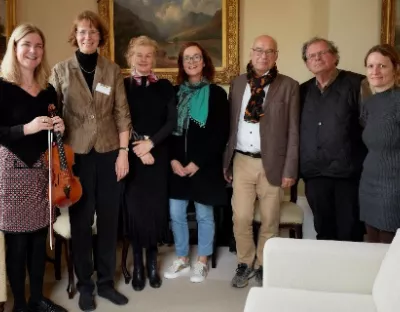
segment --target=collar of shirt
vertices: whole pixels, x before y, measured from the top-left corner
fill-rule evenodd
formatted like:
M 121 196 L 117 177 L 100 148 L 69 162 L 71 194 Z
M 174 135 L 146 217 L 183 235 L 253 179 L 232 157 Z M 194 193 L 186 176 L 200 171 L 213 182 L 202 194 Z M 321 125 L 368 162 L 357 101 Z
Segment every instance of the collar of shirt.
M 335 81 L 339 74 L 340 70 L 338 69 L 336 69 L 333 73 L 331 77 L 328 81 L 326 85 L 323 87 L 320 85 L 317 79 L 315 80 L 316 85 L 320 90 L 322 94 L 334 81 Z

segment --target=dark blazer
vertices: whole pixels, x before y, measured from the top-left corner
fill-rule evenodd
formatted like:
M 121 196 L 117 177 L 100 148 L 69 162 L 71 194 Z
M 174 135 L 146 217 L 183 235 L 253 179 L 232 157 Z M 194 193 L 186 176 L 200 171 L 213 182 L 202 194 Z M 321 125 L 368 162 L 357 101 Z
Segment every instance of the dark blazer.
M 276 78 L 270 85 L 263 105 L 265 114 L 260 121 L 260 128 L 261 150 L 263 166 L 269 183 L 276 186 L 280 186 L 284 177 L 297 179 L 298 173 L 299 141 L 299 86 L 298 82 L 287 76 L 278 74 Z M 246 74 L 243 74 L 232 81 L 229 94 L 231 127 L 230 128 L 230 137 L 226 149 L 224 159 L 224 167 L 228 172 L 232 170 L 232 161 L 236 147 L 238 126 L 243 96 L 247 83 Z
M 191 177 L 181 177 L 172 173 L 170 180 L 170 198 L 192 200 L 203 204 L 212 206 L 225 205 L 227 202 L 227 196 L 225 188 L 226 184 L 223 175 L 222 165 L 223 163 L 223 155 L 228 138 L 229 132 L 229 106 L 227 94 L 223 88 L 211 83 L 210 88 L 208 117 L 205 127 L 201 128 L 196 122 L 190 120 L 189 129 L 184 132 L 182 136 L 171 136 L 171 160 L 177 160 L 184 166 L 191 162 L 195 163 L 200 169 Z M 175 91 L 179 91 L 179 86 L 177 86 Z

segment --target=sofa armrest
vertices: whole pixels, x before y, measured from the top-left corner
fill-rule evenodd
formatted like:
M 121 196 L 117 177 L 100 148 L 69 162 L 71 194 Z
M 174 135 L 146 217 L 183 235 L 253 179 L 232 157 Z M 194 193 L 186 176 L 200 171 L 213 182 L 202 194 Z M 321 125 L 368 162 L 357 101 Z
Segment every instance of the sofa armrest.
M 282 238 L 271 238 L 266 242 L 264 250 L 264 268 L 263 285 L 276 287 L 335 292 L 347 292 L 365 294 L 372 294 L 372 287 L 376 276 L 389 245 L 379 244 L 332 241 L 305 240 Z

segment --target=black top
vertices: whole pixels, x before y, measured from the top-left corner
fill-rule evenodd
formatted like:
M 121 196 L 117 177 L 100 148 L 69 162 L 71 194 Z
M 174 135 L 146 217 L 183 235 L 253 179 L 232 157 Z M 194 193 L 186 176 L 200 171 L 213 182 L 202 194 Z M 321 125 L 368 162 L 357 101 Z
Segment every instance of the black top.
M 151 84 L 147 88 L 145 85 L 147 77 L 143 77 L 141 85 L 139 87 L 131 77 L 126 77 L 124 81 L 128 99 L 132 121 L 132 125 L 135 132 L 139 135 L 144 135 L 149 136 L 155 146 L 164 141 L 170 135 L 176 124 L 176 101 L 174 89 L 170 82 L 165 79 L 161 79 L 156 82 Z
M 85 54 L 77 50 L 76 52 L 76 56 L 82 72 L 90 91 L 92 91 L 92 88 L 94 79 L 96 64 L 97 66 L 98 53 L 96 52 L 92 54 Z
M 48 116 L 48 108 L 49 104 L 56 103 L 57 99 L 57 95 L 55 90 L 50 84 L 46 90 L 43 90 L 35 97 L 31 95 L 18 86 L 0 79 L 0 144 L 6 147 L 25 163 L 27 166 L 32 167 L 35 162 L 39 159 L 41 155 L 48 148 L 47 137 L 47 131 L 41 131 L 35 134 L 25 136 L 23 132 L 23 125 L 28 123 L 38 116 Z
M 366 149 L 361 138 L 362 129 L 359 122 L 360 112 L 360 90 L 361 82 L 365 77 L 359 74 L 342 70 L 332 84 L 330 84 L 322 94 L 319 89 L 314 78 L 300 85 L 301 109 L 300 132 L 300 169 L 302 178 L 311 178 L 320 176 L 336 178 L 359 178 L 362 167 L 362 163 L 366 154 Z
M 229 136 L 230 117 L 229 110 L 229 103 L 226 92 L 223 88 L 214 84 L 210 84 L 210 91 L 208 103 L 209 107 L 208 115 L 205 127 L 201 128 L 197 123 L 190 119 L 189 126 L 184 132 L 182 136 L 171 135 L 171 160 L 177 160 L 184 166 L 192 162 L 198 166 L 199 170 L 191 177 L 180 177 L 175 174 L 171 174 L 170 185 L 170 197 L 176 199 L 192 200 L 204 204 L 214 206 L 227 204 L 227 196 L 225 188 L 226 184 L 223 175 L 223 155 Z M 177 93 L 180 85 L 175 87 Z

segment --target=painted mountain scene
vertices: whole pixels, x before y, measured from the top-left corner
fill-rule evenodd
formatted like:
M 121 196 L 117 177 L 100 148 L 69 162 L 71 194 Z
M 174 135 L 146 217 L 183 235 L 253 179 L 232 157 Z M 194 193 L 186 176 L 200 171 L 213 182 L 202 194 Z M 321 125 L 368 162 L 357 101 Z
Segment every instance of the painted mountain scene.
M 114 0 L 114 30 L 115 62 L 123 68 L 127 68 L 127 64 L 124 56 L 130 39 L 142 35 L 147 35 L 158 42 L 159 48 L 156 68 L 176 68 L 179 51 L 182 44 L 189 41 L 195 41 L 199 43 L 207 50 L 211 57 L 215 66 L 222 66 L 222 0 Z

